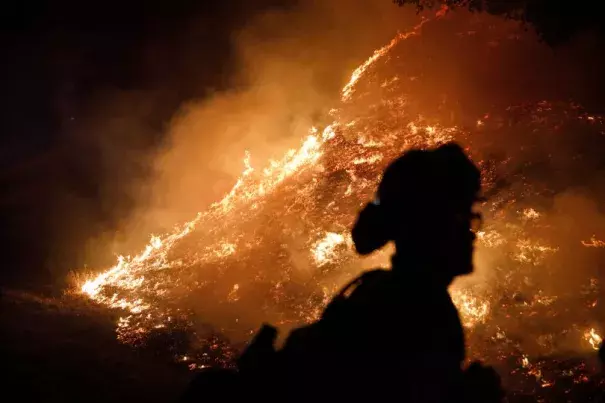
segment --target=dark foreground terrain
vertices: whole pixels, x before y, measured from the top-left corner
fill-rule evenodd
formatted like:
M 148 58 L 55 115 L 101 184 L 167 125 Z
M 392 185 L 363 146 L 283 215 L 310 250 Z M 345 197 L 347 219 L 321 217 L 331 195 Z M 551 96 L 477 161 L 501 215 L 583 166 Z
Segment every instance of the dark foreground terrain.
M 161 349 L 134 348 L 118 343 L 115 333 L 115 318 L 105 310 L 96 308 L 87 301 L 72 297 L 60 298 L 44 297 L 33 293 L 2 290 L 0 309 L 0 345 L 6 375 L 3 395 L 15 397 L 7 401 L 66 402 L 172 402 L 178 399 L 193 374 L 185 365 L 172 363 L 170 354 Z M 588 365 L 597 368 L 596 357 L 588 357 L 592 365 L 568 359 L 544 361 L 538 375 L 527 371 L 498 368 L 504 379 L 518 386 L 525 383 L 525 393 L 509 393 L 509 402 L 578 402 L 605 403 L 605 380 L 602 375 L 596 374 L 584 378 L 577 375 Z M 545 385 L 540 376 L 548 374 L 548 367 L 559 367 L 556 372 L 569 369 L 569 376 L 559 377 Z
M 115 336 L 113 318 L 83 302 L 81 306 L 75 301 L 40 297 L 32 294 L 3 290 L 0 312 L 0 339 L 5 377 L 3 395 L 13 397 L 9 401 L 66 402 L 170 402 L 176 399 L 192 375 L 186 368 L 172 364 L 165 357 L 155 356 L 152 352 L 135 349 L 119 344 Z

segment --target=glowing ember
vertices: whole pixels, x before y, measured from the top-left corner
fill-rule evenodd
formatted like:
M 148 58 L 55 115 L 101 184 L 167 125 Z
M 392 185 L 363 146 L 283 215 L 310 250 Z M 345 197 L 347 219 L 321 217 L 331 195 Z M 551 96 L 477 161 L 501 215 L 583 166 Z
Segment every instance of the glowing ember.
M 459 310 L 463 323 L 465 327 L 471 328 L 480 323 L 484 323 L 487 318 L 489 313 L 489 303 L 471 295 L 470 293 L 456 290 L 452 292 L 452 299 Z
M 591 237 L 590 241 L 581 241 L 582 244 L 587 247 L 591 247 L 598 248 L 605 247 L 605 241 L 600 240 L 593 236 L 594 237 Z
M 233 302 L 237 301 L 239 298 L 238 296 L 239 284 L 234 284 L 233 288 L 232 289 L 228 295 L 227 298 L 228 301 Z
M 590 343 L 591 347 L 595 350 L 599 350 L 600 347 L 602 342 L 603 342 L 603 338 L 598 334 L 594 328 L 592 328 L 584 334 L 585 339 Z
M 317 265 L 321 266 L 329 262 L 337 256 L 335 250 L 338 245 L 345 243 L 345 238 L 342 234 L 328 232 L 330 233 L 326 233 L 325 237 L 316 243 L 312 248 L 311 252 Z
M 528 209 L 523 210 L 522 214 L 525 219 L 530 220 L 534 220 L 539 218 L 541 216 L 540 215 L 536 210 L 532 208 L 528 208 Z
M 557 251 L 557 249 L 549 246 L 540 244 L 532 241 L 528 239 L 519 239 L 516 245 L 519 251 L 515 257 L 519 262 L 528 263 L 535 265 L 540 265 L 547 256 Z
M 500 246 L 506 243 L 505 238 L 498 232 L 494 230 L 489 231 L 481 231 L 477 232 L 477 237 L 479 241 L 484 245 L 491 248 Z

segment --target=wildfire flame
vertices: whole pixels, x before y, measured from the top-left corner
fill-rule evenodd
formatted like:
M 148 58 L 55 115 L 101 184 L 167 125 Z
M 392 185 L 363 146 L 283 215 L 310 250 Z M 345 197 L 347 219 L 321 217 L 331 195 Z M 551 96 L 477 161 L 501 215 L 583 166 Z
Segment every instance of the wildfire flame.
M 220 201 L 211 205 L 207 212 L 198 214 L 196 218 L 188 222 L 164 238 L 153 236 L 144 251 L 133 258 L 120 256 L 115 266 L 93 278 L 86 281 L 81 287 L 81 292 L 98 303 L 106 305 L 111 308 L 123 308 L 136 315 L 150 308 L 150 304 L 144 299 L 136 296 L 138 290 L 145 287 L 145 274 L 149 272 L 167 270 L 175 267 L 179 263 L 168 259 L 169 254 L 177 242 L 192 232 L 199 223 L 225 216 L 237 207 L 246 204 L 255 209 L 254 201 L 272 192 L 286 179 L 314 166 L 322 155 L 322 146 L 336 137 L 335 129 L 341 124 L 337 120 L 324 129 L 321 136 L 317 136 L 317 129 L 313 127 L 309 130 L 310 134 L 298 149 L 290 149 L 280 161 L 270 161 L 269 166 L 264 169 L 260 178 L 251 178 L 255 171 L 250 162 L 250 154 L 246 153 L 244 160 L 245 169 L 229 193 Z M 382 57 L 400 41 L 417 34 L 426 20 L 422 20 L 411 32 L 398 34 L 389 44 L 379 49 L 359 67 L 354 72 L 342 92 L 342 102 L 349 100 L 359 79 L 370 66 Z M 341 234 L 327 233 L 325 238 L 314 245 L 311 252 L 318 266 L 323 265 L 334 256 L 334 247 L 345 242 L 345 237 Z M 433 126 L 419 127 L 412 122 L 409 126 L 413 134 L 417 134 L 421 129 L 428 134 L 427 140 L 434 144 L 451 139 L 448 129 L 442 130 Z M 217 247 L 209 249 L 207 254 L 199 260 L 223 258 L 236 252 L 236 244 L 223 241 Z M 383 159 L 383 155 L 377 153 L 369 157 L 360 157 L 353 160 L 353 164 L 373 164 Z M 113 287 L 129 291 L 131 297 L 119 297 L 117 293 L 105 294 L 100 291 Z M 130 322 L 127 318 L 120 318 L 120 328 L 127 328 Z M 372 148 L 380 143 L 364 143 L 361 136 L 358 142 L 368 148 Z M 160 293 L 162 284 L 156 284 L 157 289 Z
M 372 64 L 384 56 L 401 41 L 415 35 L 418 35 L 422 27 L 427 20 L 428 19 L 424 19 L 410 31 L 406 33 L 400 33 L 395 37 L 386 45 L 374 51 L 373 55 L 370 57 L 362 64 L 354 70 L 348 83 L 342 88 L 342 101 L 346 102 L 351 99 L 355 89 L 354 87 L 360 78 Z
M 374 66 L 403 40 L 419 34 L 424 20 L 410 32 L 398 35 L 387 45 L 379 49 L 354 71 L 342 91 L 342 108 L 333 110 L 334 121 L 321 130 L 312 126 L 298 149 L 291 149 L 279 160 L 272 160 L 262 169 L 253 168 L 249 152 L 243 159 L 244 170 L 229 193 L 191 220 L 163 236 L 152 236 L 145 250 L 136 256 L 119 257 L 116 265 L 80 285 L 80 292 L 97 303 L 126 311 L 117 324 L 118 339 L 136 344 L 155 331 L 175 328 L 181 317 L 191 323 L 183 304 L 192 292 L 219 284 L 220 276 L 228 270 L 248 270 L 236 282 L 230 280 L 215 297 L 228 304 L 240 304 L 248 308 L 250 289 L 264 287 L 268 301 L 258 308 L 273 322 L 288 327 L 315 320 L 334 293 L 344 281 L 370 265 L 375 266 L 389 263 L 386 249 L 360 263 L 354 252 L 348 230 L 360 207 L 372 197 L 381 173 L 390 160 L 411 147 L 428 147 L 454 139 L 468 139 L 470 133 L 458 127 L 445 125 L 407 114 L 405 97 L 384 100 L 373 106 L 372 116 L 347 115 L 346 106 L 355 101 L 354 96 L 363 76 L 371 73 Z M 516 208 L 515 203 L 519 196 L 511 192 L 491 199 L 484 207 L 490 215 L 483 230 L 477 233 L 480 252 L 502 256 L 504 263 L 492 264 L 491 271 L 500 278 L 490 287 L 456 284 L 451 288 L 452 298 L 469 333 L 493 320 L 511 321 L 523 317 L 552 316 L 553 305 L 560 300 L 557 296 L 546 295 L 528 283 L 519 285 L 531 291 L 530 296 L 496 293 L 494 284 L 500 284 L 504 288 L 511 285 L 513 275 L 520 273 L 527 283 L 527 271 L 537 267 L 544 268 L 546 262 L 559 252 L 559 247 L 527 231 L 527 227 L 542 224 L 547 216 L 536 207 Z M 304 252 L 297 262 L 300 266 L 311 267 L 303 291 L 296 287 L 297 267 L 284 255 L 299 249 Z M 542 370 L 523 355 L 520 363 L 546 388 L 553 384 L 543 379 Z M 208 363 L 194 353 L 182 352 L 180 361 L 187 361 L 191 369 L 204 368 Z M 583 335 L 594 349 L 602 340 L 593 327 Z M 480 163 L 487 188 L 495 186 L 490 166 Z M 497 326 L 492 339 L 516 347 L 506 334 Z M 491 118 L 487 114 L 475 121 L 482 132 L 490 129 Z M 594 236 L 590 242 L 582 241 L 585 247 L 604 246 Z M 592 302 L 598 287 L 596 279 L 587 292 Z M 400 84 L 401 80 L 393 79 L 381 84 L 381 89 Z M 593 125 L 600 124 L 601 118 L 579 118 Z M 553 109 L 542 103 L 537 107 L 542 114 Z M 214 352 L 220 350 L 216 341 L 207 343 Z M 373 128 L 379 120 L 380 130 Z

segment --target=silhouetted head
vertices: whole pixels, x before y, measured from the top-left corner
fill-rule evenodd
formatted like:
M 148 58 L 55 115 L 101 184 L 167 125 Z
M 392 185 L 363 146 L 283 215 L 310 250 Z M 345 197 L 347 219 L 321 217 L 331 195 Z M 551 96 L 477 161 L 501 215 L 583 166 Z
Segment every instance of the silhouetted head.
M 473 207 L 480 197 L 480 171 L 457 144 L 449 143 L 430 150 L 409 150 L 388 166 L 378 187 L 376 200 L 365 207 L 360 214 L 352 232 L 353 239 L 358 253 L 368 254 L 382 247 L 389 241 L 394 241 L 399 258 L 413 260 L 417 263 L 422 263 L 448 278 L 473 272 L 472 257 L 475 237 L 473 225 L 481 216 L 473 212 Z

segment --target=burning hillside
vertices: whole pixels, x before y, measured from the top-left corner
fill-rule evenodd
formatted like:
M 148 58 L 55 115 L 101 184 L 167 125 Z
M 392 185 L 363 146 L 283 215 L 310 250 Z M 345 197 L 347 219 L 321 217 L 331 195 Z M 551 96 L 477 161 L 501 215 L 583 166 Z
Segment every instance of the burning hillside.
M 486 108 L 472 117 L 454 110 L 453 103 L 432 104 L 426 93 L 427 77 L 406 62 L 406 54 L 420 46 L 416 41 L 424 28 L 422 24 L 378 50 L 352 74 L 351 81 L 343 88 L 341 104 L 328 113 L 332 122 L 322 127 L 312 127 L 298 149 L 289 150 L 281 159 L 263 163 L 246 154 L 242 174 L 228 195 L 167 235 L 153 237 L 145 250 L 135 257 L 120 257 L 116 265 L 82 284 L 81 292 L 99 304 L 125 311 L 117 324 L 117 337 L 127 344 L 144 345 L 159 337 L 167 338 L 174 355 L 193 369 L 208 365 L 231 365 L 235 348 L 226 341 L 243 342 L 264 321 L 279 325 L 284 331 L 315 319 L 338 287 L 364 269 L 388 264 L 389 249 L 361 261 L 354 253 L 348 232 L 358 211 L 373 195 L 381 173 L 389 162 L 410 147 L 426 147 L 452 140 L 462 143 L 483 171 L 487 201 L 482 207 L 486 223 L 479 235 L 476 274 L 453 285 L 452 293 L 468 330 L 471 355 L 502 367 L 511 389 L 535 393 L 557 389 L 562 391 L 604 384 L 591 357 L 605 334 L 605 313 L 602 307 L 603 279 L 594 256 L 602 256 L 605 234 L 595 219 L 573 218 L 565 224 L 561 218 L 576 206 L 574 196 L 565 193 L 576 178 L 568 171 L 589 161 L 592 148 L 605 145 L 605 122 L 601 116 L 585 112 L 580 106 L 567 102 L 530 102 L 501 109 Z M 565 143 L 569 151 L 564 159 L 554 156 L 553 149 L 562 145 L 552 134 L 575 133 L 574 142 Z M 590 260 L 592 265 L 574 268 L 561 266 L 571 263 L 570 255 L 581 265 Z M 579 273 L 572 282 L 560 276 L 566 269 Z M 578 362 L 553 359 L 558 356 L 584 356 Z M 578 230 L 574 219 L 583 222 Z

